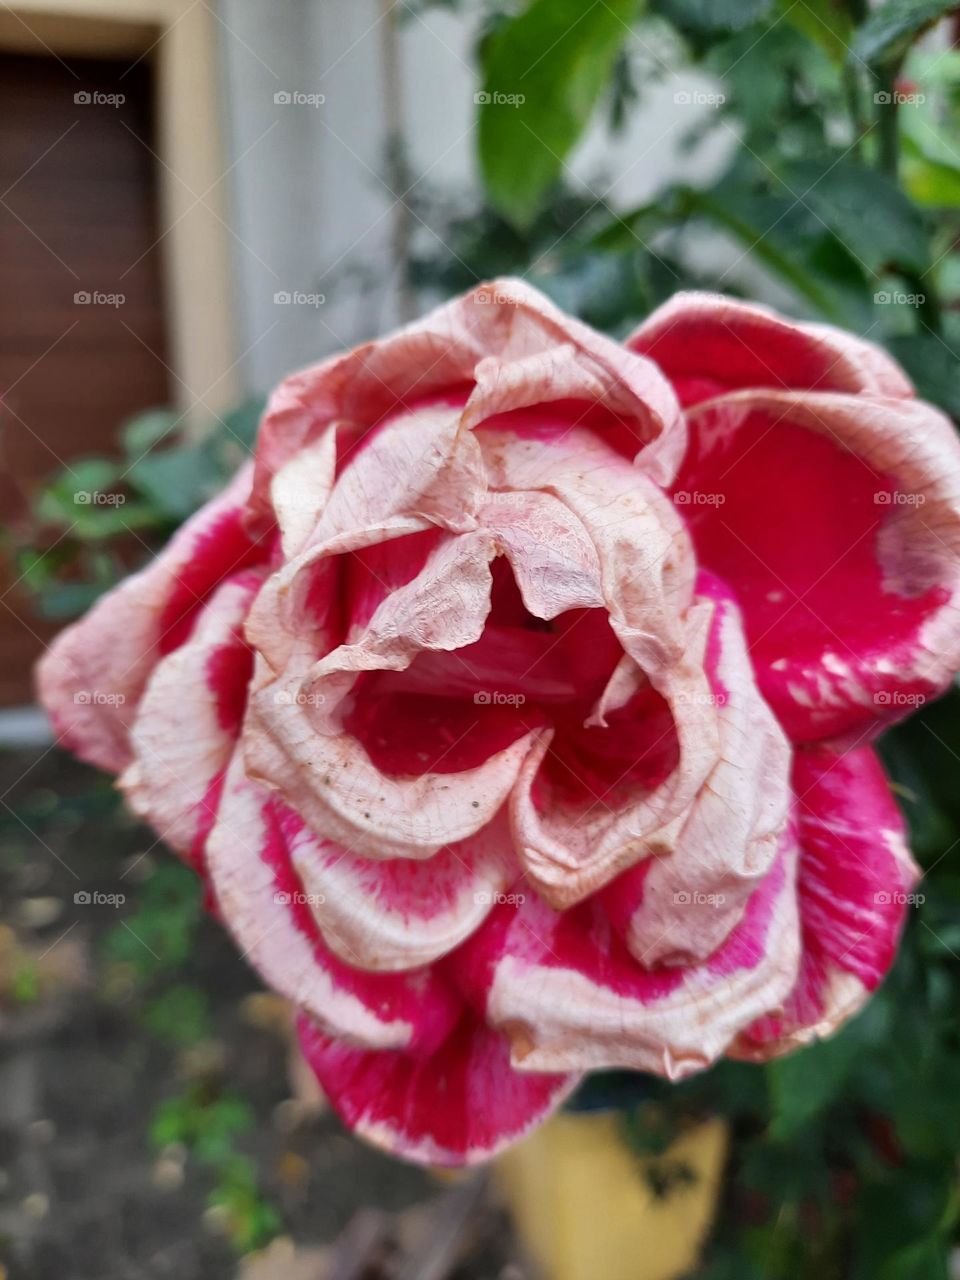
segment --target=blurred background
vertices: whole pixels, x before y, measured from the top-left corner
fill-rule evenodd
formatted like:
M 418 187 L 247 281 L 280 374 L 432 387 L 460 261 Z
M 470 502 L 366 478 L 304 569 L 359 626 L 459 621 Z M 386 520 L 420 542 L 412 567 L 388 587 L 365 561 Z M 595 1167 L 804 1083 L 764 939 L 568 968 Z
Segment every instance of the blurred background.
M 954 5 L 918 0 L 330 0 L 0 0 L 0 842 L 0 1275 L 108 1280 L 136 1277 L 534 1277 L 541 1273 L 494 1177 L 448 1187 L 348 1140 L 289 1053 L 287 1010 L 262 992 L 205 913 L 192 877 L 121 810 L 107 781 L 58 753 L 33 703 L 30 668 L 54 632 L 158 546 L 248 455 L 264 395 L 286 371 L 380 333 L 491 274 L 519 274 L 601 329 L 619 336 L 678 288 L 703 287 L 768 301 L 792 315 L 845 325 L 894 351 L 927 399 L 960 416 L 960 31 Z M 928 876 L 895 972 L 869 1010 L 833 1041 L 766 1068 L 724 1065 L 678 1089 L 622 1075 L 594 1079 L 578 1106 L 610 1109 L 648 1201 L 682 1238 L 706 1189 L 719 1207 L 696 1277 L 933 1280 L 959 1274 L 960 954 L 960 698 L 953 693 L 886 737 L 883 748 Z M 713 1188 L 675 1145 L 714 1117 L 730 1144 L 722 1180 Z

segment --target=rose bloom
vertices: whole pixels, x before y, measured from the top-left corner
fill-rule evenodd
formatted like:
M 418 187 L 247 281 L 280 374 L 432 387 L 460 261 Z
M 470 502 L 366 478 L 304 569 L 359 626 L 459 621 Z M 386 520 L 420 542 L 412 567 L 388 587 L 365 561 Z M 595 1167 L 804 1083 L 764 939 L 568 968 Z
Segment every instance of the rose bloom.
M 269 401 L 252 464 L 179 531 L 165 551 L 61 635 L 39 666 L 39 688 L 61 740 L 83 758 L 116 773 L 129 802 L 208 882 L 212 906 L 265 981 L 297 1006 L 302 1050 L 344 1122 L 370 1140 L 411 1160 L 455 1164 L 484 1160 L 543 1120 L 591 1069 L 632 1068 L 678 1080 L 725 1055 L 763 1061 L 828 1033 L 859 1008 L 890 966 L 917 871 L 871 738 L 945 685 L 960 663 L 960 449 L 947 419 L 915 398 L 904 374 L 881 350 L 843 332 L 712 295 L 680 294 L 650 317 L 624 346 L 594 332 L 518 281 L 501 281 L 458 298 L 412 326 L 287 378 Z

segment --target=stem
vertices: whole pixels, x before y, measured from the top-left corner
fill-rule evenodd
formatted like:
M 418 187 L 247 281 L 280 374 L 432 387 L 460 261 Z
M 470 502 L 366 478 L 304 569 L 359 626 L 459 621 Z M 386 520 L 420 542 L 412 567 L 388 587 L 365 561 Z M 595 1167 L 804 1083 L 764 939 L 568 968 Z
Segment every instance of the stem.
M 898 179 L 899 158 L 898 106 L 896 98 L 896 81 L 900 63 L 891 63 L 877 69 L 875 82 L 878 88 L 877 118 L 879 139 L 878 167 L 895 181 Z

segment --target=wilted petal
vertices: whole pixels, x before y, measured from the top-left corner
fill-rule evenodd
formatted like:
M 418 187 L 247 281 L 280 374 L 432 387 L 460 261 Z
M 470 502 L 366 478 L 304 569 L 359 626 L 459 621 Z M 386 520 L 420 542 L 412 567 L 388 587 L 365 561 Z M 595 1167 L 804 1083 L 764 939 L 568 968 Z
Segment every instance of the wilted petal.
M 348 964 L 382 972 L 415 968 L 436 960 L 463 942 L 488 915 L 495 902 L 518 873 L 505 820 L 498 818 L 468 839 L 440 851 L 424 862 L 400 857 L 381 862 L 358 857 L 341 846 L 315 836 L 291 810 L 277 804 L 278 822 L 292 864 L 309 898 L 314 917 L 329 948 Z
M 294 672 L 264 686 L 254 694 L 245 745 L 248 772 L 276 789 L 315 832 L 321 832 L 363 856 L 377 858 L 399 856 L 424 858 L 471 835 L 491 820 L 504 802 L 535 737 L 533 729 L 475 767 L 457 772 L 439 772 L 436 766 L 412 778 L 392 777 L 376 766 L 360 741 L 343 727 L 344 705 L 362 672 L 405 671 L 423 650 L 459 650 L 479 639 L 490 605 L 490 563 L 495 551 L 487 531 L 441 540 L 413 581 L 387 595 L 360 634 L 322 659 L 308 673 Z
M 674 851 L 694 802 L 721 760 L 720 716 L 707 673 L 707 643 L 713 606 L 699 603 L 688 612 L 685 654 L 675 665 L 647 676 L 627 657 L 610 680 L 619 703 L 614 705 L 608 692 L 585 727 L 595 741 L 583 741 L 582 747 L 608 755 L 608 790 L 601 792 L 583 778 L 577 752 L 559 754 L 557 744 L 544 734 L 524 763 L 511 799 L 515 841 L 527 875 L 552 905 L 565 908 L 595 892 L 633 864 L 653 855 L 666 857 Z M 634 679 L 625 677 L 624 664 L 628 665 Z M 624 711 L 621 719 L 613 719 L 616 710 Z
M 244 713 L 254 658 L 242 635 L 243 622 L 262 580 L 262 572 L 250 571 L 227 579 L 211 596 L 187 642 L 159 662 L 147 684 L 129 737 L 134 760 L 118 781 L 132 809 L 151 823 L 170 845 L 201 867 L 204 841 L 215 819 L 223 773 L 234 751 Z
M 680 292 L 659 308 L 629 337 L 627 346 L 655 361 L 671 381 L 683 404 L 690 405 L 736 389 L 757 388 L 832 391 L 899 397 L 912 396 L 912 386 L 896 363 L 878 346 L 830 325 L 791 322 L 766 307 L 710 293 Z
M 728 592 L 715 579 L 702 578 L 698 593 L 715 601 L 705 659 L 710 699 L 716 710 L 720 742 L 719 760 L 696 794 L 670 853 L 631 868 L 602 891 L 601 900 L 613 920 L 622 922 L 622 931 L 631 953 L 644 965 L 696 963 L 711 955 L 739 922 L 751 893 L 770 870 L 788 820 L 792 797 L 790 782 L 791 752 L 785 736 L 756 688 L 736 605 Z
M 510 432 L 490 423 L 478 432 L 492 487 L 497 490 L 544 492 L 553 495 L 577 518 L 594 547 L 600 572 L 600 595 L 623 647 L 647 671 L 674 664 L 683 651 L 682 616 L 692 597 L 695 568 L 692 548 L 682 523 L 660 490 L 647 476 L 590 433 L 578 428 L 557 436 L 542 433 L 544 413 L 533 410 L 523 417 L 514 413 Z
M 244 504 L 250 490 L 252 469 L 243 467 L 229 487 L 182 526 L 166 548 L 149 565 L 103 597 L 83 619 L 61 632 L 37 666 L 37 691 L 62 744 L 84 760 L 117 773 L 131 761 L 127 738 L 146 682 L 159 657 L 176 649 L 187 637 L 201 607 L 215 586 L 230 574 L 266 560 L 266 546 L 252 538 L 244 524 Z
M 796 985 L 783 1006 L 755 1022 L 738 1039 L 733 1055 L 760 1060 L 782 1054 L 828 1034 L 860 1009 L 892 964 L 912 891 L 920 875 L 906 844 L 904 823 L 874 750 L 861 748 L 839 756 L 825 749 L 802 749 L 797 752 L 793 778 L 798 800 L 800 856 L 797 882 L 803 947 Z
M 299 1022 L 300 1046 L 342 1121 L 371 1143 L 407 1160 L 442 1166 L 471 1165 L 488 1159 L 535 1127 L 556 1110 L 579 1082 L 579 1076 L 539 1074 L 511 1068 L 509 1040 L 466 1012 L 447 1038 L 431 1055 L 364 1051 L 326 1036 L 306 1017 Z
M 649 1071 L 675 1080 L 712 1064 L 759 1012 L 785 1000 L 796 979 L 800 945 L 795 892 L 795 850 L 792 833 L 785 836 L 779 858 L 749 900 L 740 924 L 706 961 L 685 967 L 644 969 L 628 951 L 595 900 L 558 914 L 532 895 L 517 906 L 501 905 L 450 962 L 466 994 L 512 1042 L 512 1062 L 528 1071 L 578 1071 L 616 1067 Z
M 740 605 L 761 691 L 794 741 L 856 737 L 903 715 L 940 690 L 960 664 L 960 444 L 950 423 L 933 408 L 918 401 L 812 393 L 740 392 L 690 410 L 691 446 L 674 498 L 686 514 L 702 563 L 731 585 Z
M 228 769 L 217 821 L 207 843 L 207 865 L 219 913 L 245 955 L 269 985 L 304 1009 L 331 1035 L 342 1036 L 351 1044 L 380 1049 L 417 1048 L 427 1053 L 442 1042 L 460 1017 L 459 999 L 435 969 L 421 969 L 402 974 L 371 973 L 344 963 L 325 944 L 314 917 L 307 893 L 292 866 L 271 794 L 245 777 L 239 752 Z
M 414 411 L 442 396 L 461 406 L 478 384 L 465 422 L 470 425 L 496 411 L 498 404 L 511 407 L 574 399 L 605 411 L 609 420 L 625 426 L 643 466 L 659 483 L 670 483 L 683 452 L 684 430 L 674 395 L 655 366 L 559 310 L 546 297 L 522 281 L 506 279 L 479 286 L 400 331 L 288 377 L 272 395 L 258 438 L 254 505 L 268 512 L 271 477 L 334 422 L 349 421 L 362 431 L 371 428 L 398 411 Z

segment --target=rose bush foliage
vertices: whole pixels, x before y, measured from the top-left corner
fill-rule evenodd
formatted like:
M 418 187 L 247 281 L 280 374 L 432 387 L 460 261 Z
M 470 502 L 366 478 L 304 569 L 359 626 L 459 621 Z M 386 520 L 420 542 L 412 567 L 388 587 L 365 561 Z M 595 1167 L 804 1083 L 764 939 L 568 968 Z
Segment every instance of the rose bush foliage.
M 476 289 L 406 329 L 287 378 L 267 406 L 253 463 L 178 532 L 166 550 L 61 636 L 39 666 L 39 689 L 62 741 L 84 758 L 115 773 L 132 806 L 208 880 L 211 904 L 265 980 L 297 1005 L 303 1051 L 340 1114 L 356 1131 L 408 1159 L 457 1164 L 486 1158 L 542 1120 L 591 1069 L 622 1066 L 678 1079 L 726 1055 L 763 1061 L 827 1033 L 858 1009 L 889 967 L 917 872 L 871 739 L 945 685 L 960 664 L 960 450 L 946 418 L 915 398 L 905 375 L 879 348 L 825 325 L 791 323 L 762 308 L 711 295 L 678 294 L 621 345 L 568 317 L 522 282 L 502 281 Z

